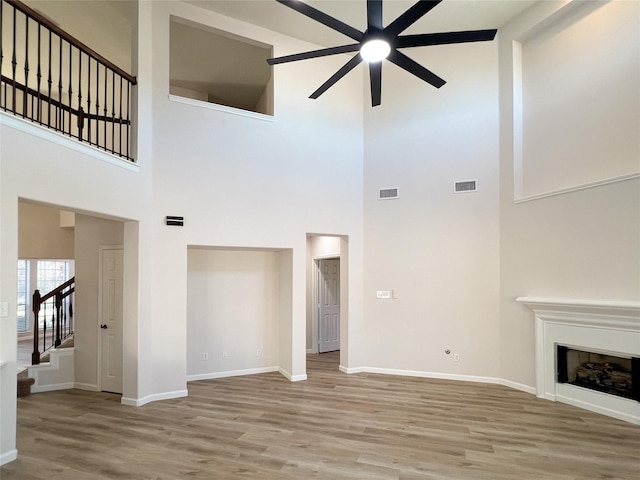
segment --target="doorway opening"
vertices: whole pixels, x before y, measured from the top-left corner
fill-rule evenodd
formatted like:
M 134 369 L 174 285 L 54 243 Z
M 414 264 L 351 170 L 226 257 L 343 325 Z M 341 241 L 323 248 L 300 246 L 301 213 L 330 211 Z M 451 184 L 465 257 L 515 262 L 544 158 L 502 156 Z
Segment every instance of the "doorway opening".
M 314 365 L 320 361 L 323 368 L 342 369 L 341 365 L 346 364 L 347 355 L 348 309 L 348 269 L 346 260 L 348 256 L 348 239 L 341 235 L 307 235 L 307 257 L 308 261 L 307 276 L 307 364 Z
M 32 393 L 74 388 L 92 391 L 107 391 L 121 394 L 123 389 L 123 338 L 124 270 L 125 221 L 25 199 L 19 199 L 17 266 L 24 268 L 24 275 L 18 275 L 18 304 L 22 309 L 17 316 L 17 330 L 25 330 L 18 338 L 18 360 L 26 354 L 25 373 L 37 380 L 31 389 Z M 30 300 L 35 287 L 43 294 L 71 278 L 76 279 L 72 307 L 59 309 L 65 312 L 72 312 L 66 322 L 61 321 L 60 330 L 71 330 L 70 339 L 48 350 L 38 366 L 32 366 L 31 356 L 36 349 L 33 345 L 34 317 Z M 51 337 L 51 312 L 40 310 L 42 323 L 39 331 Z M 39 339 L 37 350 L 44 349 L 48 344 L 46 335 L 44 347 Z M 25 345 L 21 353 L 21 340 Z M 100 374 L 106 370 L 107 376 Z

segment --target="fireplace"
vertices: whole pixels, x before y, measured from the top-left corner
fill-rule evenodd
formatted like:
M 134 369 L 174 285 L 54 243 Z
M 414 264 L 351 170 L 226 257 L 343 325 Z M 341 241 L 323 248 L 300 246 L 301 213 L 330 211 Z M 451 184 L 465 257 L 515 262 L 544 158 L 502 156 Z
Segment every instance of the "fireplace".
M 640 388 L 638 383 L 640 374 L 640 358 L 630 357 L 623 357 L 609 353 L 584 350 L 563 345 L 557 345 L 556 353 L 557 383 L 566 383 L 576 386 L 593 390 L 604 393 L 634 400 L 640 402 Z
M 638 359 L 640 355 L 640 301 L 585 300 L 521 297 L 516 300 L 534 311 L 536 395 L 541 398 L 558 401 L 640 425 L 640 401 L 638 397 Z M 628 378 L 630 372 L 631 386 L 627 389 Z M 615 389 L 610 388 L 613 384 L 617 385 Z

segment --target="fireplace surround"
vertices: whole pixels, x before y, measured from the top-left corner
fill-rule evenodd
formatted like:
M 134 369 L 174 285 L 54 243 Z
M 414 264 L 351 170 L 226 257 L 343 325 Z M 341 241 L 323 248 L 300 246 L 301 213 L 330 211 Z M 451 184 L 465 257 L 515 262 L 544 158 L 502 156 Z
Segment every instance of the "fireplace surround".
M 640 357 L 640 302 L 597 300 L 560 299 L 532 297 L 518 297 L 517 301 L 527 306 L 534 312 L 535 338 L 536 391 L 538 397 L 569 404 L 636 424 L 640 424 L 640 402 L 632 398 L 626 398 L 567 382 L 558 382 L 558 346 L 580 351 L 591 352 L 598 355 L 631 359 Z

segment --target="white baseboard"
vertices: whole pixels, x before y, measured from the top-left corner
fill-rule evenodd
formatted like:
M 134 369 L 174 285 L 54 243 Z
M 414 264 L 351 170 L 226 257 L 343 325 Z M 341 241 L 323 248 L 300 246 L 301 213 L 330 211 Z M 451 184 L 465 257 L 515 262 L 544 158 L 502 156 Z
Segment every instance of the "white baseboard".
M 134 398 L 124 397 L 121 398 L 121 404 L 129 406 L 134 406 L 138 407 L 155 401 L 159 401 L 187 397 L 189 392 L 185 389 L 186 390 L 182 390 L 149 395 L 138 399 Z
M 307 355 L 308 354 L 312 354 L 315 353 L 313 349 L 314 348 L 310 348 L 306 350 Z
M 367 371 L 365 367 L 360 367 L 348 368 L 342 365 L 339 365 L 339 370 L 344 373 L 349 374 L 366 373 Z
M 0 455 L 0 466 L 4 465 L 17 459 L 18 455 L 18 453 L 17 449 L 13 449 Z
M 611 417 L 637 425 L 640 425 L 640 408 L 637 409 L 637 414 L 635 415 L 620 411 L 596 405 L 573 398 L 560 395 L 556 395 L 556 400 L 563 403 L 587 410 L 592 412 Z
M 484 383 L 493 384 L 498 384 L 534 395 L 536 394 L 536 389 L 533 387 L 507 380 L 494 377 L 490 377 L 467 375 L 452 374 L 420 371 L 392 369 L 373 367 L 360 367 L 348 368 L 341 365 L 339 367 L 340 371 L 347 374 L 368 373 L 384 374 L 388 375 L 405 376 L 461 381 Z
M 400 376 L 406 376 L 438 379 L 460 381 L 496 384 L 500 384 L 501 380 L 494 377 L 490 377 L 454 374 L 434 372 L 430 372 L 409 370 L 392 369 L 373 367 L 364 367 L 363 372 L 370 373 L 382 374 Z
M 34 384 L 31 388 L 31 393 L 38 393 L 54 391 L 72 389 L 76 386 L 74 382 L 65 382 L 67 383 L 51 384 L 38 386 Z
M 264 367 L 249 369 L 237 370 L 221 372 L 216 372 L 203 374 L 187 375 L 187 382 L 193 381 L 206 380 L 214 379 L 248 375 L 264 373 L 278 372 L 279 368 L 276 366 L 271 367 Z
M 292 382 L 305 381 L 307 380 L 307 374 L 293 375 L 281 368 L 277 371 L 282 375 L 290 381 Z
M 87 391 L 95 392 L 99 392 L 102 390 L 97 386 L 99 385 L 80 383 L 76 382 L 75 384 L 74 382 L 74 388 Z
M 501 385 L 517 390 L 534 395 L 536 395 L 536 388 L 515 382 L 503 379 L 501 379 L 500 382 Z

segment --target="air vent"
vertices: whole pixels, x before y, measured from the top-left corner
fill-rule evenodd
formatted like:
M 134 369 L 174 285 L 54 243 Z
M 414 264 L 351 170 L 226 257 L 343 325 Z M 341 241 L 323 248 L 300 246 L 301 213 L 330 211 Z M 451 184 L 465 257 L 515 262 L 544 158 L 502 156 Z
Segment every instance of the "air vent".
M 476 180 L 465 181 L 455 182 L 454 187 L 454 193 L 466 193 L 473 192 L 477 191 L 477 184 Z
M 378 195 L 378 200 L 383 200 L 396 199 L 399 197 L 399 193 L 398 188 L 387 188 L 385 189 L 380 189 Z

